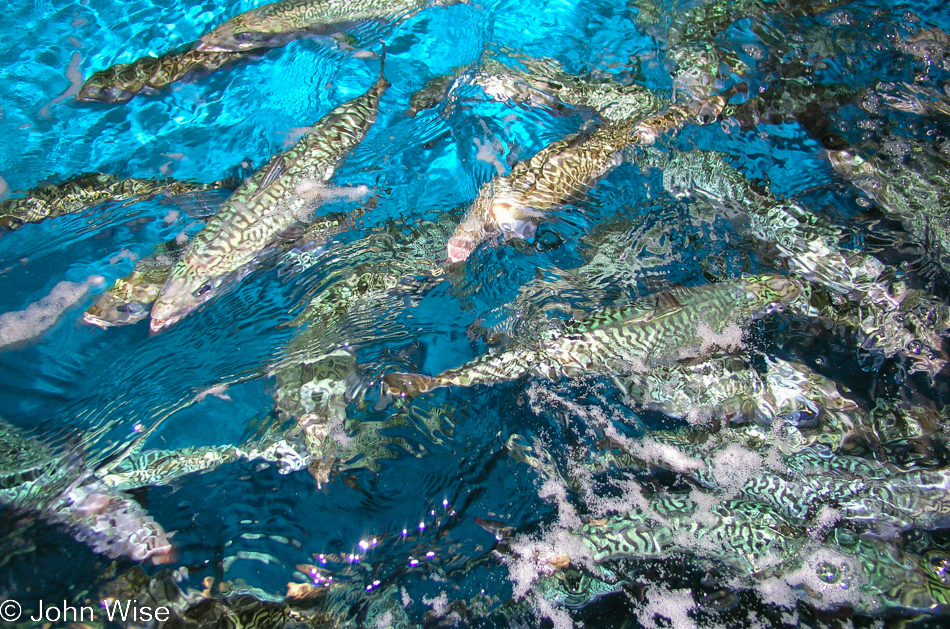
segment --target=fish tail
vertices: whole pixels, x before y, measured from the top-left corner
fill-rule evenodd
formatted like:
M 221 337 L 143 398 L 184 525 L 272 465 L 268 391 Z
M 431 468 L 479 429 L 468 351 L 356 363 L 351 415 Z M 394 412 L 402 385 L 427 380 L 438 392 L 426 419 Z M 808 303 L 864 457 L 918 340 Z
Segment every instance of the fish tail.
M 391 373 L 385 375 L 383 380 L 387 388 L 387 392 L 391 395 L 397 395 L 405 397 L 415 397 L 438 387 L 439 386 L 433 378 L 421 374 L 399 373 Z

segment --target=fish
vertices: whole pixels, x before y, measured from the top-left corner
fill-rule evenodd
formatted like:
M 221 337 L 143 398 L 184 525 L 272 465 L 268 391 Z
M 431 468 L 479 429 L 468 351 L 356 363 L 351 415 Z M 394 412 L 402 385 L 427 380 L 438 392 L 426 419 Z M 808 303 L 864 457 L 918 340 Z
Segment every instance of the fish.
M 413 15 L 427 6 L 454 3 L 425 0 L 362 0 L 355 2 L 348 0 L 282 0 L 244 12 L 230 19 L 202 37 L 196 50 L 210 52 L 236 52 L 281 46 L 306 34 L 332 34 L 363 22 L 399 22 Z
M 117 103 L 128 101 L 140 93 L 154 93 L 180 80 L 207 75 L 226 66 L 254 56 L 252 52 L 206 51 L 188 47 L 184 49 L 176 49 L 158 57 L 142 57 L 129 64 L 117 64 L 104 70 L 96 72 L 85 81 L 76 96 L 76 100 L 83 102 L 94 102 Z
M 363 140 L 376 119 L 381 96 L 389 86 L 381 65 L 380 78 L 364 94 L 336 107 L 321 119 L 288 151 L 277 155 L 236 190 L 189 245 L 182 258 L 172 270 L 152 308 L 150 330 L 157 332 L 169 327 L 204 303 L 235 285 L 251 272 L 262 254 L 295 224 L 308 222 L 311 209 L 345 155 Z
M 78 212 L 106 202 L 123 202 L 127 203 L 145 201 L 160 195 L 170 196 L 207 190 L 235 188 L 231 180 L 223 180 L 209 184 L 171 179 L 120 178 L 115 175 L 102 173 L 87 173 L 69 179 L 61 183 L 42 185 L 27 192 L 25 197 L 9 199 L 0 203 L 0 228 L 13 231 L 31 223 L 38 223 L 44 220 Z
M 601 179 L 622 163 L 631 146 L 653 144 L 660 135 L 677 130 L 690 121 L 705 125 L 715 121 L 726 101 L 717 94 L 705 100 L 693 101 L 685 105 L 673 105 L 645 118 L 634 118 L 608 122 L 592 132 L 582 132 L 550 144 L 529 159 L 518 163 L 507 176 L 496 178 L 484 184 L 448 243 L 446 250 L 447 262 L 452 263 L 464 262 L 480 243 L 503 236 L 507 238 L 528 239 L 533 237 L 540 222 L 552 211 L 564 204 L 582 197 Z
M 411 96 L 409 113 L 413 116 L 446 100 L 452 100 L 459 89 L 470 85 L 479 87 L 487 95 L 497 100 L 530 108 L 543 108 L 558 112 L 565 106 L 593 111 L 604 120 L 614 121 L 639 120 L 655 113 L 663 107 L 665 101 L 649 89 L 636 83 L 625 84 L 613 79 L 571 74 L 557 61 L 550 59 L 536 59 L 502 46 L 487 52 L 479 62 L 461 67 L 455 74 L 435 77 Z M 517 67 L 505 62 L 503 58 L 516 63 Z
M 0 419 L 0 503 L 14 510 L 35 513 L 48 522 L 65 527 L 77 541 L 87 544 L 95 551 L 113 558 L 124 557 L 137 561 L 149 560 L 158 565 L 174 560 L 175 550 L 163 528 L 131 497 L 110 487 L 68 452 L 59 452 L 37 438 L 26 435 L 5 420 Z
M 677 288 L 639 300 L 630 305 L 609 307 L 572 321 L 539 342 L 478 358 L 460 367 L 432 376 L 391 372 L 383 377 L 389 395 L 411 397 L 442 387 L 455 386 L 467 387 L 517 379 L 530 374 L 552 379 L 602 373 L 627 374 L 647 371 L 657 366 L 708 355 L 715 349 L 733 345 L 741 340 L 741 327 L 750 320 L 783 308 L 801 295 L 802 290 L 798 281 L 777 275 L 758 275 L 732 281 L 689 288 Z
M 927 253 L 944 272 L 950 272 L 950 178 L 947 174 L 950 159 L 932 146 L 919 142 L 912 142 L 913 151 L 898 163 L 889 166 L 881 154 L 873 159 L 865 159 L 853 148 L 828 152 L 828 158 L 836 172 L 849 180 L 891 216 L 900 221 L 904 229 L 922 242 Z
M 548 213 L 561 205 L 586 193 L 596 182 L 622 163 L 622 151 L 631 140 L 633 123 L 608 123 L 592 133 L 582 133 L 551 143 L 530 159 L 517 163 L 508 176 L 496 178 L 482 186 L 477 197 L 447 244 L 447 258 L 450 263 L 462 262 L 467 259 L 480 243 L 501 236 L 529 239 L 535 234 L 538 223 Z
M 152 306 L 166 280 L 173 265 L 182 252 L 182 248 L 174 241 L 162 244 L 152 255 L 137 261 L 131 273 L 125 277 L 117 279 L 113 284 L 84 314 L 83 319 L 85 323 L 103 328 L 134 324 L 148 317 Z
M 83 322 L 105 329 L 110 327 L 134 324 L 149 317 L 152 306 L 165 283 L 171 270 L 183 255 L 184 247 L 174 240 L 160 245 L 154 253 L 138 261 L 129 275 L 119 279 L 84 313 Z M 364 208 L 359 208 L 347 214 L 335 212 L 325 215 L 307 227 L 302 235 L 287 248 L 298 246 L 316 247 L 327 242 L 334 234 L 349 229 L 354 219 L 363 214 Z

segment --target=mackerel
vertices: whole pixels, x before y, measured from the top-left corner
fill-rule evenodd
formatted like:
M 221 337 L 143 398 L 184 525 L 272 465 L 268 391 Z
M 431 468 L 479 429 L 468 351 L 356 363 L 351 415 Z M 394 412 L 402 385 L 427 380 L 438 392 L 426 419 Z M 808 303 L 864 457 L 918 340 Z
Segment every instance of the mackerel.
M 517 379 L 528 374 L 554 379 L 601 373 L 629 374 L 645 372 L 657 366 L 708 355 L 715 349 L 730 349 L 741 341 L 741 328 L 747 321 L 788 305 L 801 294 L 801 286 L 795 281 L 779 275 L 759 275 L 717 284 L 709 284 L 694 288 L 678 288 L 640 300 L 630 305 L 606 308 L 582 319 L 569 322 L 563 330 L 554 332 L 534 346 L 526 346 L 478 358 L 462 366 L 431 377 L 418 374 L 390 373 L 383 378 L 390 394 L 414 396 L 434 389 L 453 385 L 465 387 Z
M 148 200 L 160 195 L 170 196 L 208 190 L 235 187 L 227 180 L 208 184 L 171 179 L 119 178 L 113 174 L 87 173 L 57 184 L 47 184 L 28 191 L 25 197 L 9 199 L 0 203 L 0 228 L 15 230 L 29 223 L 37 223 L 47 219 L 79 212 L 106 202 L 122 202 L 126 204 Z
M 233 52 L 281 46 L 306 34 L 331 34 L 364 22 L 399 22 L 415 14 L 429 5 L 448 5 L 456 2 L 440 0 L 359 0 L 281 0 L 237 15 L 202 37 L 197 49 L 203 51 L 228 51 Z
M 237 189 L 190 244 L 181 261 L 173 268 L 154 305 L 151 314 L 151 331 L 156 332 L 172 325 L 202 304 L 231 287 L 251 272 L 262 253 L 277 241 L 295 223 L 308 222 L 310 213 L 344 156 L 364 139 L 377 117 L 381 95 L 390 85 L 383 75 L 381 63 L 380 77 L 366 93 L 335 108 L 314 125 L 313 129 L 288 151 L 278 155 Z

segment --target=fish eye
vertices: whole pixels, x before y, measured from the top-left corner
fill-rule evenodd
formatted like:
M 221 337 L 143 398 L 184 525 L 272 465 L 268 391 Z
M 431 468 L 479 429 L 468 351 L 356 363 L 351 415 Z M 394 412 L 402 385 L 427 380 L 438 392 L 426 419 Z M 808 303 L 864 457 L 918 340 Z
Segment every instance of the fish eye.
M 211 283 L 206 283 L 199 288 L 193 292 L 193 296 L 199 297 L 209 292 L 212 288 Z

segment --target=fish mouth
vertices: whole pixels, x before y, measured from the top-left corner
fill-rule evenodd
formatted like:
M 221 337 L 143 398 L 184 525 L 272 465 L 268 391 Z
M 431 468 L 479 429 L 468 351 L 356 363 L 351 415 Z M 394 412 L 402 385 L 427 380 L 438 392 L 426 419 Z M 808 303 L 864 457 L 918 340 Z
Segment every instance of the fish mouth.
M 180 320 L 182 316 L 174 316 L 165 319 L 155 318 L 151 318 L 149 326 L 151 334 L 156 334 L 172 326 Z
M 200 40 L 198 44 L 194 49 L 201 52 L 235 52 L 233 49 L 224 47 L 202 40 Z
M 83 317 L 83 322 L 88 325 L 96 326 L 102 329 L 107 329 L 116 325 L 112 322 L 95 316 L 88 313 L 85 313 Z
M 456 263 L 465 261 L 471 254 L 474 248 L 474 243 L 469 239 L 453 237 L 448 240 L 447 247 L 447 259 L 449 263 Z

